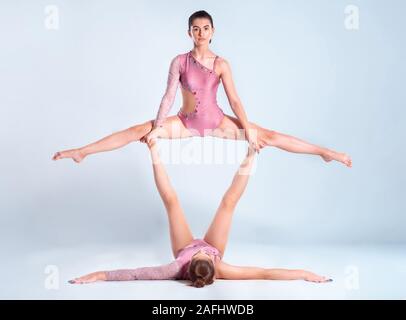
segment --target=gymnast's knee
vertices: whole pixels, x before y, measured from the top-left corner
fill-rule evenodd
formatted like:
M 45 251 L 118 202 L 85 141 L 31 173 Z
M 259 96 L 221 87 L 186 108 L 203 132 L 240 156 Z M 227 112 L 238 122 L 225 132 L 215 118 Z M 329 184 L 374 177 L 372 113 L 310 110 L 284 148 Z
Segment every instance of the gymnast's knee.
M 138 124 L 127 129 L 129 132 L 131 136 L 131 140 L 133 141 L 138 140 L 150 132 L 152 128 L 153 124 L 153 120 L 149 120 L 141 124 Z
M 274 130 L 264 129 L 264 133 L 262 139 L 260 139 L 260 146 L 261 144 L 264 146 L 273 146 L 277 136 L 278 136 L 278 132 L 277 132 Z

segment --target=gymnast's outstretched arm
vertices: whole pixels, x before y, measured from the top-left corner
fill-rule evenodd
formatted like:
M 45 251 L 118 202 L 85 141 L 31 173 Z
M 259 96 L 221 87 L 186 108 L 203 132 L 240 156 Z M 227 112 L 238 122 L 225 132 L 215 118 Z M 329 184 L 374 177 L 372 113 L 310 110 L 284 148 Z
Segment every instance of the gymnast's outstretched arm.
M 122 269 L 107 271 L 97 271 L 69 281 L 69 283 L 76 284 L 90 283 L 97 281 L 120 281 L 143 280 L 162 280 L 177 279 L 179 276 L 181 267 L 176 259 L 175 261 L 165 265 L 147 267 L 143 267 L 131 269 Z
M 321 276 L 309 271 L 298 269 L 288 269 L 270 268 L 266 268 L 246 266 L 236 266 L 228 264 L 222 261 L 219 261 L 217 267 L 218 274 L 217 278 L 221 279 L 238 280 L 260 279 L 261 280 L 302 280 L 314 282 L 329 282 L 333 280 L 323 276 Z

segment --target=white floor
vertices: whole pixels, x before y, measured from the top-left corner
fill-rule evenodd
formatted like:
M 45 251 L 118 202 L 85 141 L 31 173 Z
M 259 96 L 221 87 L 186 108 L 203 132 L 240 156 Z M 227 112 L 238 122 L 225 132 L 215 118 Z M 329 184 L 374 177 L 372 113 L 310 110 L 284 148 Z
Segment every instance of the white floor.
M 20 255 L 6 253 L 10 258 L 1 261 L 2 279 L 0 299 L 406 299 L 406 246 L 393 245 L 381 246 L 285 246 L 243 245 L 235 243 L 228 246 L 224 261 L 232 264 L 243 265 L 307 269 L 334 279 L 331 283 L 317 284 L 304 281 L 232 281 L 218 280 L 212 285 L 199 289 L 188 286 L 185 281 L 149 281 L 103 282 L 81 285 L 72 285 L 66 282 L 72 278 L 94 271 L 164 264 L 171 261 L 170 250 L 154 244 L 140 245 L 88 246 L 31 251 Z

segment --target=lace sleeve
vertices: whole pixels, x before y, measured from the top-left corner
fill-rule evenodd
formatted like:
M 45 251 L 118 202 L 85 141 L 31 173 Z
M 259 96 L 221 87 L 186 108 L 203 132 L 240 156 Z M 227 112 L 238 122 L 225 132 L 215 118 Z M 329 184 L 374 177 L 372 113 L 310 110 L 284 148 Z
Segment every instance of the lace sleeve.
M 154 128 L 162 126 L 162 125 L 174 102 L 178 85 L 180 80 L 180 58 L 178 54 L 171 62 L 168 75 L 167 84 L 166 90 L 162 98 L 156 118 L 154 124 Z
M 144 267 L 133 269 L 122 269 L 109 271 L 105 271 L 107 281 L 119 281 L 142 280 L 157 280 L 178 279 L 180 271 L 180 266 L 177 260 L 174 261 L 165 265 L 149 267 Z

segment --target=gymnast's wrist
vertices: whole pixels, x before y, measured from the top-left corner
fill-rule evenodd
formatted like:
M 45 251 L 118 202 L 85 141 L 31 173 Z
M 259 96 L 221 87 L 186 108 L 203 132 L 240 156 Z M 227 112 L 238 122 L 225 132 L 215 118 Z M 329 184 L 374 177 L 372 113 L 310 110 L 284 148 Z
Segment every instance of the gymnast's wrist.
M 109 280 L 108 279 L 107 272 L 105 271 L 100 271 L 97 275 L 98 280 L 105 281 Z

